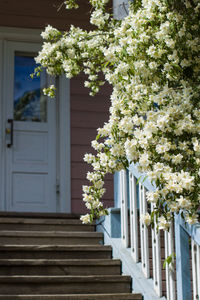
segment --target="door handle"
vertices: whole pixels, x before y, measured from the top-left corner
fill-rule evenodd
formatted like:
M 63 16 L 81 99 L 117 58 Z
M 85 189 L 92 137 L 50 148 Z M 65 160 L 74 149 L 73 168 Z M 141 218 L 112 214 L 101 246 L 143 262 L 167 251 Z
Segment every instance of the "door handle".
M 10 148 L 13 146 L 13 119 L 8 119 L 8 123 L 10 124 L 10 128 L 7 128 L 6 131 L 7 134 L 10 134 L 10 143 L 7 144 L 7 147 Z

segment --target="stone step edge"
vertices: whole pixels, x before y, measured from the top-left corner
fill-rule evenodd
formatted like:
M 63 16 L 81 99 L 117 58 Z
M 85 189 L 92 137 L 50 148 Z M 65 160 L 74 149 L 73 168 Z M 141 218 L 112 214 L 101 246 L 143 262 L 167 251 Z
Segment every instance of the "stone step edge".
M 42 218 L 46 219 L 51 218 L 60 219 L 58 218 L 71 219 L 80 219 L 80 214 L 66 213 L 42 213 L 36 212 L 5 212 L 1 211 L 0 213 L 0 217 L 12 217 L 29 218 Z
M 89 226 L 93 226 L 96 224 L 84 224 L 78 219 L 51 219 L 33 218 L 9 218 L 3 217 L 5 218 L 0 217 L 0 224 L 12 224 L 31 225 L 75 225 Z
M 103 233 L 99 232 L 92 232 L 88 231 L 88 232 L 83 231 L 79 231 L 75 232 L 74 231 L 70 232 L 60 231 L 19 231 L 6 231 L 2 230 L 4 231 L 0 231 L 0 238 L 3 237 L 25 237 L 29 238 L 34 237 L 68 237 L 77 238 L 75 237 L 84 238 L 95 238 L 99 237 L 101 238 L 103 237 Z
M 79 300 L 77 299 L 84 300 L 95 299 L 102 300 L 106 299 L 113 300 L 117 299 L 120 300 L 125 299 L 129 300 L 130 299 L 141 300 L 143 299 L 141 294 L 122 293 L 118 294 L 112 294 L 108 293 L 110 294 L 71 294 L 61 295 L 55 294 L 57 295 L 23 295 L 0 295 L 0 299 L 4 300 L 18 300 L 16 299 L 23 300 L 52 300 L 56 299 L 63 300 Z M 110 298 L 105 298 L 105 297 L 109 297 Z
M 9 283 L 9 284 L 14 283 L 18 283 L 22 284 L 27 283 L 40 283 L 40 284 L 45 282 L 46 284 L 51 283 L 51 284 L 60 283 L 64 283 L 62 282 L 69 283 L 75 282 L 80 283 L 87 283 L 92 282 L 93 284 L 98 282 L 131 282 L 131 278 L 130 276 L 122 275 L 93 275 L 73 276 L 69 275 L 61 276 L 39 276 L 17 275 L 11 276 L 0 276 L 0 284 Z
M 0 259 L 0 266 L 14 266 L 28 265 L 32 266 L 45 265 L 45 266 L 50 265 L 62 265 L 85 266 L 112 266 L 121 265 L 121 261 L 118 259 Z
M 0 245 L 0 251 L 14 251 L 18 250 L 23 251 L 112 251 L 112 247 L 108 245 L 64 245 L 60 244 L 56 245 L 22 245 L 10 244 L 8 245 Z

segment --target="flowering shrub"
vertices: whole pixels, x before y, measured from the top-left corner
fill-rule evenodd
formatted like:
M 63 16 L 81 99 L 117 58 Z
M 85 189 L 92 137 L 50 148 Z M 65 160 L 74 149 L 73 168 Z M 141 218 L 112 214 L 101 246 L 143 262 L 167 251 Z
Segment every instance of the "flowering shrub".
M 154 203 L 154 210 L 152 214 L 143 216 L 143 222 L 148 225 L 153 223 L 155 215 L 160 229 L 168 229 L 173 215 L 181 210 L 186 222 L 192 224 L 197 222 L 197 212 L 200 202 L 200 112 L 199 108 L 200 84 L 200 5 L 199 0 L 135 0 L 130 4 L 128 16 L 122 21 L 113 19 L 107 8 L 107 0 L 89 0 L 93 8 L 90 21 L 96 28 L 90 31 L 86 31 L 72 26 L 68 32 L 62 33 L 48 25 L 42 35 L 45 40 L 41 51 L 35 61 L 43 66 L 50 75 L 59 75 L 64 73 L 69 79 L 83 71 L 89 77 L 84 86 L 90 88 L 90 94 L 94 95 L 105 82 L 98 78 L 101 71 L 106 79 L 113 87 L 111 98 L 110 115 L 109 120 L 103 127 L 98 129 L 98 134 L 96 140 L 92 142 L 92 147 L 97 151 L 96 155 L 86 154 L 84 160 L 93 166 L 93 172 L 88 172 L 87 177 L 91 184 L 83 187 L 83 200 L 91 213 L 81 217 L 84 224 L 107 213 L 100 200 L 104 193 L 104 178 L 106 173 L 113 173 L 127 167 L 132 163 L 138 163 L 138 167 L 141 172 L 145 172 L 156 187 L 156 191 L 147 193 L 147 199 L 150 203 Z M 75 0 L 64 1 L 67 8 L 77 7 Z M 50 95 L 54 91 L 51 86 Z

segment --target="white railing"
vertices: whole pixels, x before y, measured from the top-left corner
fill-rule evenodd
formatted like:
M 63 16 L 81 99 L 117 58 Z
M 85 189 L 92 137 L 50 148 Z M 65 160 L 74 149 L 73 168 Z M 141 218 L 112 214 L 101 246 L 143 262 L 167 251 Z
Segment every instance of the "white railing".
M 132 256 L 135 263 L 140 263 L 143 273 L 146 278 L 152 277 L 155 291 L 159 297 L 163 296 L 163 282 L 166 282 L 166 288 L 167 299 L 172 300 L 176 299 L 175 295 L 176 291 L 175 292 L 174 264 L 167 265 L 165 270 L 163 273 L 163 260 L 173 253 L 174 253 L 173 235 L 172 228 L 161 237 L 160 232 L 157 232 L 156 227 L 152 229 L 147 228 L 140 220 L 141 215 L 146 213 L 148 211 L 153 209 L 153 206 L 149 207 L 147 206 L 146 195 L 146 191 L 155 189 L 148 180 L 143 181 L 141 174 L 137 173 L 137 168 L 133 166 L 127 171 L 120 171 L 121 203 L 121 225 L 122 239 L 126 247 L 130 247 Z M 139 183 L 137 182 L 140 177 Z M 162 280 L 166 277 L 165 281 Z
M 154 229 L 147 228 L 140 220 L 142 214 L 153 211 L 153 205 L 148 205 L 146 198 L 146 192 L 150 190 L 155 190 L 155 188 L 148 180 L 144 180 L 144 176 L 137 171 L 137 167 L 132 165 L 128 171 L 121 171 L 119 178 L 121 209 L 121 236 L 124 246 L 130 248 L 132 257 L 135 263 L 140 263 L 141 268 L 143 273 L 146 278 L 152 278 L 155 291 L 159 297 L 165 296 L 169 300 L 188 300 L 192 299 L 195 300 L 200 299 L 200 224 L 190 226 L 185 224 L 180 214 L 175 216 L 175 227 L 171 226 L 169 232 L 156 231 L 156 219 Z M 163 269 L 163 262 L 171 255 L 171 264 L 166 263 Z M 176 265 L 176 273 L 175 270 L 175 263 Z
M 185 223 L 181 217 L 181 215 L 175 216 L 175 227 L 176 249 L 176 258 L 177 280 L 177 300 L 184 300 L 191 299 L 195 300 L 200 299 L 200 224 L 195 225 L 191 226 Z M 192 266 L 192 272 L 190 271 Z M 191 264 L 189 263 L 191 259 Z

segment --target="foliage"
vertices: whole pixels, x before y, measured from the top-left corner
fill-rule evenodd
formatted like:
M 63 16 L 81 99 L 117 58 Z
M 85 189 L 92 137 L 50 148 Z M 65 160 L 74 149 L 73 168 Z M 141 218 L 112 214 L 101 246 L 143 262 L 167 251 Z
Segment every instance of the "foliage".
M 113 173 L 127 167 L 132 163 L 138 163 L 140 171 L 146 173 L 150 179 L 156 186 L 156 191 L 147 193 L 147 198 L 150 203 L 154 203 L 154 214 L 159 228 L 168 229 L 174 212 L 177 213 L 181 210 L 186 221 L 191 224 L 197 222 L 197 212 L 200 202 L 200 113 L 199 109 L 200 83 L 200 25 L 200 5 L 199 0 L 135 0 L 130 4 L 128 16 L 122 21 L 114 19 L 107 9 L 107 0 L 89 0 L 93 8 L 91 13 L 90 22 L 95 26 L 94 30 L 88 31 L 72 26 L 68 32 L 62 33 L 48 25 L 42 35 L 44 42 L 43 47 L 35 61 L 40 64 L 52 75 L 64 74 L 69 78 L 83 72 L 89 76 L 84 85 L 90 89 L 90 95 L 96 94 L 104 83 L 98 76 L 102 71 L 106 79 L 113 87 L 111 101 L 109 122 L 99 129 L 96 140 L 92 142 L 92 147 L 97 151 L 96 155 L 86 154 L 84 160 L 93 166 L 94 171 L 87 174 L 90 185 L 83 187 L 83 200 L 90 211 L 86 216 L 82 216 L 82 221 L 86 223 L 107 213 L 100 200 L 104 193 L 104 178 L 106 173 Z M 66 8 L 77 7 L 76 0 L 65 1 Z M 142 220 L 147 224 L 152 223 L 154 219 L 147 215 Z

